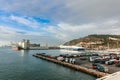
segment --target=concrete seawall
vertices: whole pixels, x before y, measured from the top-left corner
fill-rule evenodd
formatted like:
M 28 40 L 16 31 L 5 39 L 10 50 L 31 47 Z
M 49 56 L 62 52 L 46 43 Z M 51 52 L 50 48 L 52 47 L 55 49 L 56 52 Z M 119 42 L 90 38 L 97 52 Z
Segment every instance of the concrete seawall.
M 42 58 L 41 59 L 49 61 L 55 63 L 68 67 L 76 70 L 84 72 L 88 74 L 93 75 L 99 78 L 107 75 L 107 73 L 101 72 L 91 69 L 90 69 L 83 67 L 73 64 L 72 64 L 65 62 L 64 62 L 54 59 L 42 56 L 43 55 L 39 55 L 35 54 L 37 55 L 32 55 L 38 58 Z

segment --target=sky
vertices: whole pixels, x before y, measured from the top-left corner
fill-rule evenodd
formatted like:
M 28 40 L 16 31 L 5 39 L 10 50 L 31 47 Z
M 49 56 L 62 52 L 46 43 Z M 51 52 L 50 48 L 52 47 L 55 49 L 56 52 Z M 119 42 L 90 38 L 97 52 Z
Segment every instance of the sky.
M 17 42 L 22 40 L 23 39 L 29 39 L 32 43 L 36 43 L 52 45 L 58 45 L 63 44 L 68 41 L 82 37 L 92 34 L 115 34 L 120 35 L 120 0 L 0 0 L 0 45 L 4 45 L 9 43 L 12 42 Z

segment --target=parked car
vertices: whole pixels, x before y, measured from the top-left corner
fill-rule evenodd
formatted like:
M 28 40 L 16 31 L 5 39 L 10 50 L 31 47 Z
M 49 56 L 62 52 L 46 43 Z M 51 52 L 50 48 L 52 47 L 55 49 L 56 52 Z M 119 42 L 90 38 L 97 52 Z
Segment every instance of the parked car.
M 97 64 L 95 63 L 93 63 L 92 66 L 93 69 L 97 69 Z
M 99 71 L 104 72 L 109 72 L 107 67 L 103 65 L 99 64 L 98 63 L 96 67 Z
M 101 59 L 96 59 L 92 62 L 97 63 L 105 64 L 105 60 Z
M 111 59 L 111 60 L 104 62 L 108 65 L 111 65 L 115 63 L 116 59 Z
M 112 61 L 106 61 L 105 64 L 110 65 L 114 64 L 114 62 Z
M 115 65 L 118 67 L 120 67 L 120 62 L 117 64 Z

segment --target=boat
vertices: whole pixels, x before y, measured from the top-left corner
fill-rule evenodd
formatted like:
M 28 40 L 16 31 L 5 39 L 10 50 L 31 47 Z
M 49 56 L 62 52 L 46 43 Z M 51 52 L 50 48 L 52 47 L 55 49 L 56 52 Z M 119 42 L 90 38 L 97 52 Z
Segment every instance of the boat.
M 73 52 L 77 52 L 78 53 L 86 51 L 85 50 L 85 48 L 84 47 L 74 46 L 65 46 L 61 45 L 60 48 L 62 51 Z
M 12 47 L 13 50 L 20 50 L 22 48 L 18 47 L 20 46 L 14 45 Z

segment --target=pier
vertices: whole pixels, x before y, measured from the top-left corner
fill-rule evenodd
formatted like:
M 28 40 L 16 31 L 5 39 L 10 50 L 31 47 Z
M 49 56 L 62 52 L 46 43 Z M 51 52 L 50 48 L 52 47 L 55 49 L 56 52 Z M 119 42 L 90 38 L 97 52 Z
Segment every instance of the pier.
M 63 66 L 71 68 L 78 71 L 81 71 L 88 74 L 98 77 L 98 78 L 103 77 L 109 74 L 107 73 L 101 72 L 91 69 L 86 68 L 81 66 L 69 63 L 60 61 L 53 58 L 46 57 L 42 55 L 38 54 L 37 54 L 33 55 L 33 56 L 44 60 L 58 64 L 63 65 Z

